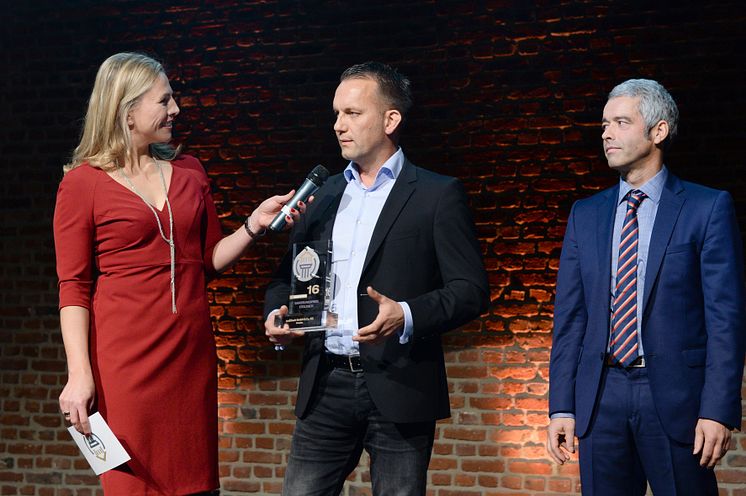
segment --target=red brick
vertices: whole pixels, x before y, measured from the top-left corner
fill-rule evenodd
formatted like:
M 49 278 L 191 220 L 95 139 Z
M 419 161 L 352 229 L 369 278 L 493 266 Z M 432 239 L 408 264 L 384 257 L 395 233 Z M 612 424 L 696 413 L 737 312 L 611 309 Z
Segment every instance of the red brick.
M 236 422 L 228 421 L 223 423 L 223 432 L 230 434 L 261 434 L 266 431 L 264 423 L 254 422 Z
M 535 462 L 513 461 L 508 461 L 508 471 L 521 474 L 533 474 L 546 475 L 550 474 L 552 470 L 549 462 Z

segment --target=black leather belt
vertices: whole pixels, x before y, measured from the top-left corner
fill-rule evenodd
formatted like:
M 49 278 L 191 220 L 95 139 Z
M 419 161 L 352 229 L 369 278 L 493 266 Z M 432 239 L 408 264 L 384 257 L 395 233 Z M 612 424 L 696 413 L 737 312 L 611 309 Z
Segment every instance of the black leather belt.
M 644 356 L 638 356 L 631 364 L 626 367 L 619 363 L 613 363 L 611 357 L 612 356 L 608 355 L 605 362 L 606 366 L 616 368 L 622 368 L 626 369 L 633 368 L 642 368 L 646 367 L 646 361 Z
M 340 355 L 332 353 L 325 353 L 325 359 L 327 364 L 332 367 L 347 370 L 353 372 L 363 372 L 361 357 L 358 355 Z

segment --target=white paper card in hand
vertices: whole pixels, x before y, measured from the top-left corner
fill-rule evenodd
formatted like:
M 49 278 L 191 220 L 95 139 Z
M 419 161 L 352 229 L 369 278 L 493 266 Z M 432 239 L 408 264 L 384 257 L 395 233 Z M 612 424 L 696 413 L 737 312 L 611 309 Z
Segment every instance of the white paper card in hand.
M 68 430 L 84 456 L 97 476 L 130 460 L 130 457 L 115 436 L 99 412 L 89 416 L 92 434 L 87 437 L 81 434 L 73 427 L 69 427 Z

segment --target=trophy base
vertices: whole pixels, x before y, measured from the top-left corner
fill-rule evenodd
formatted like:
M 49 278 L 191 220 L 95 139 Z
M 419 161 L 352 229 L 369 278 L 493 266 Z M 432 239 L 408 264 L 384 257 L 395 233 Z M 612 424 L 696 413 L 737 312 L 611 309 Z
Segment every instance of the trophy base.
M 324 331 L 337 328 L 338 317 L 336 313 L 328 312 L 324 312 L 320 318 L 311 316 L 304 314 L 288 314 L 283 320 L 279 315 L 275 315 L 275 326 L 281 327 L 287 324 L 292 331 L 313 332 Z

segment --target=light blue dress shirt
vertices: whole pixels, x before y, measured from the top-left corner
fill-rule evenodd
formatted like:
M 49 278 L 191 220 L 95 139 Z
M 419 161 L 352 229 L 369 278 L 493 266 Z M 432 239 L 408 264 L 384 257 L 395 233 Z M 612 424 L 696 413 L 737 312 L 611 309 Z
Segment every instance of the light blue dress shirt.
M 367 188 L 362 182 L 356 165 L 351 161 L 343 173 L 347 183 L 335 219 L 332 237 L 332 271 L 334 275 L 334 290 L 330 310 L 338 314 L 338 325 L 336 329 L 326 331 L 325 345 L 328 352 L 344 355 L 359 355 L 359 344 L 352 340 L 359 327 L 357 318 L 358 286 L 367 252 L 374 229 L 385 203 L 404 164 L 404 156 L 400 147 L 382 166 L 371 186 Z M 413 322 L 410 308 L 406 302 L 399 302 L 403 310 L 405 319 L 404 327 L 399 334 L 399 340 L 401 344 L 407 343 L 412 333 Z
M 610 313 L 613 304 L 619 253 L 619 246 L 624 219 L 626 215 L 627 203 L 624 199 L 629 191 L 635 189 L 642 191 L 647 196 L 640 204 L 637 211 L 638 223 L 638 258 L 637 281 L 637 329 L 638 351 L 640 356 L 644 355 L 641 335 L 643 324 L 642 316 L 644 312 L 643 299 L 645 288 L 645 280 L 646 268 L 651 236 L 663 188 L 668 176 L 667 168 L 664 166 L 655 176 L 638 188 L 634 188 L 622 179 L 620 181 L 618 200 L 613 232 L 612 247 Z

